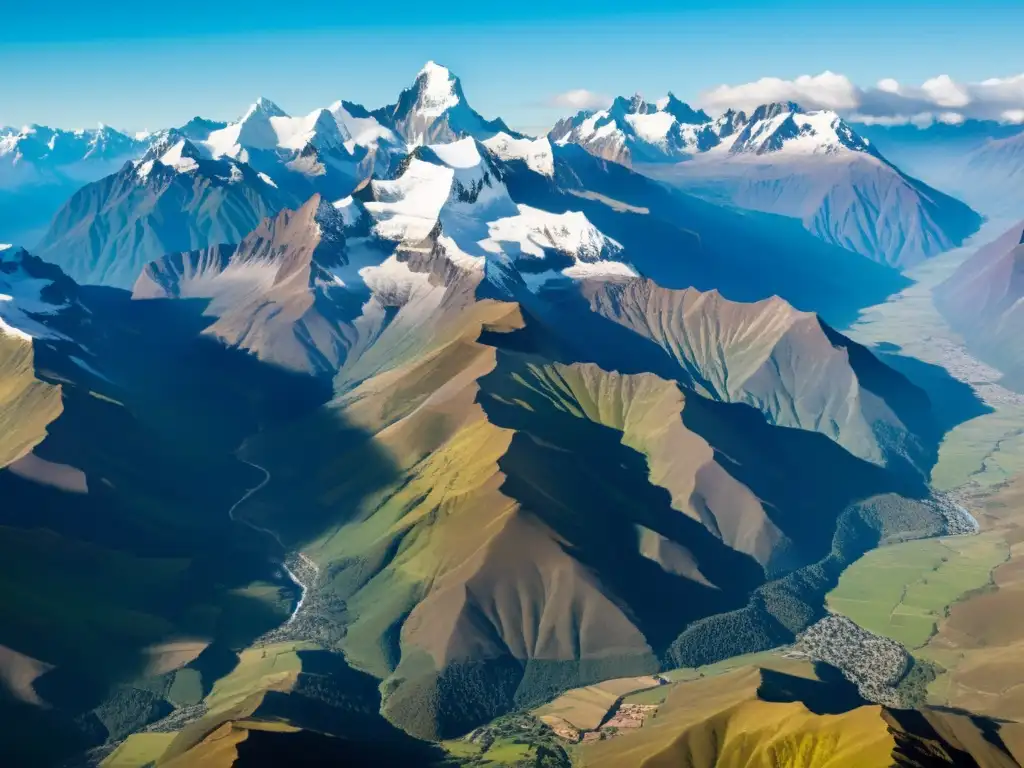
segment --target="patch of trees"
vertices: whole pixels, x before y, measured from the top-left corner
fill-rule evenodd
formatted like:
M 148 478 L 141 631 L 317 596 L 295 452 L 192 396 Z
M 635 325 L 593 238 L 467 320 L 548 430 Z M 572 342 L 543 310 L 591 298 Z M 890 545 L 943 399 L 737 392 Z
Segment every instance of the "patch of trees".
M 794 635 L 768 612 L 763 597 L 755 594 L 749 604 L 743 608 L 703 619 L 693 623 L 673 642 L 666 654 L 666 667 L 693 667 L 713 663 L 733 656 L 765 650 L 790 642 Z
M 942 669 L 931 662 L 911 656 L 911 661 L 907 671 L 896 687 L 899 698 L 905 708 L 918 708 L 924 706 L 927 702 L 927 686 L 937 678 Z
M 402 679 L 392 679 L 385 687 L 384 713 L 392 721 L 408 732 L 420 738 L 435 740 L 457 737 L 468 732 L 480 724 L 491 720 L 516 708 L 514 698 L 524 671 L 522 665 L 510 656 L 488 661 L 451 664 L 440 673 L 429 673 Z
M 96 716 L 106 729 L 109 741 L 117 741 L 170 713 L 174 708 L 159 695 L 150 691 L 128 686 L 118 687 L 99 707 L 94 710 Z
M 531 714 L 521 712 L 500 717 L 492 722 L 473 731 L 465 740 L 480 747 L 480 756 L 465 758 L 459 763 L 468 768 L 472 766 L 493 766 L 494 762 L 485 755 L 495 742 L 502 741 L 530 746 L 534 749 L 529 756 L 512 764 L 516 768 L 571 768 L 572 760 L 558 738 L 549 727 Z

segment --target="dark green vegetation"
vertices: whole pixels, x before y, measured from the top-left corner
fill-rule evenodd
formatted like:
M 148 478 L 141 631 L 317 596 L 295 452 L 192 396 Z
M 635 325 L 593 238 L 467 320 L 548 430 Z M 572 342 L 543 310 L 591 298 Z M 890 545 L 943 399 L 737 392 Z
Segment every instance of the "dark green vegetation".
M 482 727 L 475 729 L 462 739 L 441 744 L 459 765 L 471 768 L 490 766 L 509 766 L 513 768 L 570 768 L 572 762 L 565 742 L 556 737 L 549 727 L 529 714 L 518 713 L 501 717 Z
M 770 648 L 792 641 L 796 633 L 825 615 L 823 603 L 825 596 L 836 584 L 842 571 L 866 552 L 891 536 L 914 538 L 936 535 L 942 531 L 941 523 L 930 509 L 895 497 L 881 497 L 846 510 L 838 519 L 830 553 L 818 561 L 797 570 L 756 590 L 748 605 L 736 611 L 708 618 L 687 628 L 669 649 L 669 660 L 673 666 L 697 666 L 728 657 Z
M 935 664 L 923 659 L 912 657 L 912 664 L 897 686 L 897 690 L 903 701 L 911 708 L 924 706 L 927 702 L 927 689 L 930 683 L 936 679 L 941 670 Z

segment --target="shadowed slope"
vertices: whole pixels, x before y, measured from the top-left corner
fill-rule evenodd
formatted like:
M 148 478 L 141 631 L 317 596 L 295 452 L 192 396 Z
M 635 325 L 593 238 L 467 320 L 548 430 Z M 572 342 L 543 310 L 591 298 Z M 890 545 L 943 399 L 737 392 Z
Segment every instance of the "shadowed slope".
M 210 299 L 205 314 L 216 319 L 203 332 L 218 338 L 228 345 L 250 351 L 259 359 L 293 370 L 318 374 L 332 374 L 356 340 L 357 332 L 351 325 L 366 299 L 364 292 L 353 294 L 333 272 L 349 265 L 342 216 L 318 196 L 314 196 L 295 212 L 287 210 L 263 222 L 236 246 L 215 246 L 209 249 L 167 256 L 147 266 L 134 286 L 133 299 L 184 298 Z
M 288 618 L 296 585 L 281 571 L 279 545 L 269 536 L 232 521 L 227 510 L 260 478 L 232 455 L 244 435 L 314 407 L 327 395 L 308 378 L 293 376 L 196 335 L 207 322 L 190 303 L 130 302 L 124 292 L 96 289 L 80 293 L 88 322 L 73 327 L 63 315 L 51 317 L 66 335 L 38 345 L 33 368 L 23 368 L 57 396 L 57 416 L 33 451 L 31 468 L 23 469 L 24 460 L 0 472 L 0 607 L 0 645 L 25 658 L 38 660 L 44 672 L 31 682 L 33 694 L 0 701 L 4 719 L 11 727 L 0 741 L 0 753 L 20 765 L 50 764 L 107 739 L 118 740 L 203 692 L 236 661 L 233 653 Z M 5 368 L 1 381 L 11 385 L 19 382 Z M 31 342 L 13 339 L 30 352 Z
M 715 201 L 728 200 L 740 207 L 790 217 L 800 222 L 807 231 L 827 242 L 902 270 L 958 246 L 979 229 L 983 218 L 963 202 L 906 175 L 882 158 L 862 153 L 852 153 L 841 158 L 801 158 L 782 160 L 766 157 L 756 163 L 745 157 L 739 160 L 719 158 L 669 167 L 647 166 L 642 171 L 687 191 Z

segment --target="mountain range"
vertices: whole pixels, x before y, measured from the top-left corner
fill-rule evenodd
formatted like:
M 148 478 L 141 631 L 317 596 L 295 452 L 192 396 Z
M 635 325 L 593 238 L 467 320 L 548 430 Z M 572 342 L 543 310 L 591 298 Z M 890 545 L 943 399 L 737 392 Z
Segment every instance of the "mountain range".
M 593 154 L 631 167 L 708 199 L 798 219 L 812 234 L 877 261 L 903 269 L 960 244 L 980 226 L 981 217 L 961 202 L 904 174 L 834 111 L 804 111 L 793 102 L 761 105 L 750 114 L 729 111 L 714 120 L 672 97 L 652 105 L 637 95 L 631 99 L 617 98 L 607 110 L 580 113 L 557 124 L 549 135 L 553 142 L 578 144 Z
M 964 521 L 928 487 L 950 417 L 903 368 L 841 332 L 859 311 L 910 284 L 892 265 L 817 236 L 791 217 L 725 205 L 662 183 L 650 169 L 702 164 L 701 156 L 797 154 L 826 164 L 850 152 L 897 172 L 843 124 L 812 114 L 812 131 L 788 132 L 804 118 L 789 104 L 714 121 L 671 96 L 660 105 L 616 101 L 625 143 L 588 146 L 590 116 L 558 136 L 529 138 L 475 112 L 451 72 L 429 62 L 394 104 L 372 112 L 347 101 L 295 118 L 264 98 L 228 125 L 199 118 L 149 137 L 115 172 L 83 186 L 60 210 L 37 248 L 0 248 L 0 719 L 0 755 L 15 765 L 193 766 L 299 763 L 472 766 L 459 738 L 581 686 L 704 665 L 789 643 L 826 614 L 824 599 L 848 564 L 878 545 L 963 531 Z M 898 716 L 879 708 L 870 715 L 872 743 L 896 748 L 882 723 Z M 712 124 L 718 142 L 683 160 L 692 131 Z M 799 153 L 826 135 L 823 120 L 843 143 L 841 152 Z M 719 708 L 705 731 L 686 724 L 684 749 L 733 716 Z M 913 747 L 929 744 L 930 726 L 901 725 Z M 753 719 L 778 712 L 744 690 Z M 543 764 L 565 768 L 564 753 L 547 746 Z M 663 124 L 666 151 L 657 159 L 653 125 Z
M 106 126 L 90 130 L 68 131 L 30 124 L 19 129 L 0 127 L 0 242 L 34 244 L 45 231 L 50 219 L 63 203 L 81 186 L 114 172 L 126 161 L 139 155 L 145 150 L 147 143 Z
M 122 181 L 113 185 L 109 178 L 81 189 L 56 216 L 35 251 L 62 264 L 76 280 L 130 287 L 140 267 L 165 253 L 232 241 L 266 213 L 301 204 L 314 192 L 338 201 L 372 177 L 383 178 L 415 146 L 469 136 L 485 142 L 501 135 L 514 142 L 530 141 L 497 119 L 487 120 L 469 106 L 458 77 L 431 61 L 394 104 L 371 111 L 345 100 L 294 119 L 267 99 L 260 99 L 237 121 L 228 125 L 197 118 L 182 127 L 152 134 L 145 145 L 122 136 L 142 159 L 139 180 L 146 180 L 151 161 L 204 178 L 203 188 L 176 204 L 191 214 L 177 222 L 156 200 L 166 191 L 127 189 L 128 169 L 121 169 Z M 901 269 L 960 244 L 981 222 L 969 208 L 901 172 L 834 112 L 802 112 L 796 104 L 766 104 L 748 115 L 730 111 L 715 119 L 670 95 L 655 104 L 638 97 L 616 99 L 607 111 L 584 112 L 560 122 L 548 136 L 554 145 L 578 144 L 596 156 L 618 162 L 716 203 L 772 213 L 794 219 L 819 239 Z M 264 183 L 214 195 L 232 197 L 237 223 L 209 213 L 207 181 L 217 184 L 216 177 L 237 181 L 229 169 L 205 170 L 172 159 L 181 157 L 247 164 Z M 102 264 L 112 249 L 133 252 L 132 279 Z M 88 228 L 82 222 L 98 217 Z
M 115 174 L 80 189 L 57 215 L 35 252 L 61 266 L 77 282 L 131 289 L 146 264 L 167 254 L 238 242 L 264 216 L 301 205 L 314 193 L 334 202 L 385 183 L 424 150 L 414 144 L 429 133 L 449 142 L 456 135 L 483 143 L 479 151 L 489 156 L 515 204 L 554 212 L 583 211 L 636 259 L 645 259 L 641 270 L 667 287 L 718 288 L 730 298 L 750 301 L 779 294 L 802 309 L 822 312 L 832 323 L 848 323 L 859 307 L 876 302 L 905 284 L 897 274 L 803 233 L 799 225 L 778 217 L 742 214 L 672 190 L 626 168 L 597 161 L 574 146 L 523 137 L 479 116 L 467 103 L 459 81 L 443 67 L 429 64 L 393 106 L 371 113 L 345 101 L 301 118 L 288 118 L 272 103 L 260 99 L 239 122 L 221 127 L 195 119 L 184 129 L 164 133 L 143 156 Z M 682 103 L 673 100 L 668 106 L 685 115 Z M 674 254 L 666 260 L 659 250 Z

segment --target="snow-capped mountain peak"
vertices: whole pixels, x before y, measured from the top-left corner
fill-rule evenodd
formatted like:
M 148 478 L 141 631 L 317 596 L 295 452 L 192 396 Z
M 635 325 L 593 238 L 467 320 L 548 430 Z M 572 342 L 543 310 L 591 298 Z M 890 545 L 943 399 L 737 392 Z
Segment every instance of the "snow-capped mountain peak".
M 617 97 L 608 109 L 595 112 L 580 112 L 572 118 L 560 121 L 548 135 L 557 144 L 579 143 L 593 154 L 625 164 L 640 162 L 661 162 L 681 160 L 718 143 L 717 136 L 713 135 L 710 118 L 704 113 L 696 111 L 671 94 L 665 99 L 655 102 L 648 102 L 639 93 L 629 98 Z
M 71 131 L 30 124 L 18 130 L 0 134 L 0 158 L 9 156 L 11 161 L 37 163 L 49 168 L 68 165 L 86 160 L 122 159 L 139 151 L 142 144 L 126 134 L 104 125 L 95 129 Z
M 176 130 L 171 130 L 153 142 L 150 148 L 142 158 L 135 162 L 136 175 L 138 179 L 146 181 L 157 163 L 178 173 L 189 173 L 199 169 L 201 160 L 204 156 L 203 152 L 190 140 L 181 136 Z
M 572 118 L 560 122 L 548 136 L 558 144 L 577 143 L 596 155 L 625 164 L 676 162 L 704 154 L 735 156 L 762 156 L 775 153 L 798 155 L 835 155 L 853 151 L 878 157 L 874 149 L 833 111 L 804 111 L 794 102 L 763 103 L 749 115 L 731 110 L 714 120 L 702 110 L 696 110 L 669 93 L 666 98 L 653 103 L 647 102 L 638 94 L 630 98 L 618 97 L 606 111 L 581 112 Z
M 312 146 L 319 150 L 326 149 L 340 145 L 349 137 L 342 133 L 342 128 L 328 109 L 319 109 L 304 117 L 289 119 L 290 134 L 282 130 L 278 130 L 279 146 L 289 149 L 300 150 L 307 146 Z
M 514 202 L 502 178 L 505 171 L 495 158 L 525 162 L 530 172 L 550 176 L 551 148 L 547 139 L 523 140 L 500 134 L 482 143 L 468 137 L 454 142 L 424 146 L 414 150 L 394 180 L 370 182 L 363 208 L 371 220 L 372 231 L 380 241 L 389 241 L 408 253 L 443 253 L 452 264 L 463 270 L 484 271 L 495 286 L 511 291 L 513 286 L 536 288 L 552 280 L 572 278 L 623 278 L 637 275 L 626 262 L 622 246 L 599 231 L 581 211 L 554 213 Z M 347 201 L 343 208 L 355 207 L 355 201 Z M 355 219 L 355 212 L 342 214 Z
M 287 117 L 287 114 L 274 102 L 262 96 L 260 96 L 249 108 L 240 121 L 243 122 L 252 117 L 258 115 L 268 117 Z
M 742 111 L 738 111 L 729 109 L 715 120 L 712 123 L 714 134 L 723 139 L 734 134 L 741 129 L 747 122 L 747 115 Z
M 733 155 L 743 154 L 761 156 L 771 153 L 780 153 L 794 155 L 838 155 L 848 151 L 876 155 L 868 141 L 862 138 L 834 111 L 824 110 L 803 112 L 796 103 L 787 102 L 762 105 L 755 110 L 728 148 L 729 153 Z
M 369 113 L 401 137 L 410 147 L 452 141 L 468 136 L 481 140 L 489 139 L 501 131 L 519 139 L 521 135 L 513 131 L 500 119 L 486 120 L 469 106 L 458 78 L 444 66 L 429 61 L 418 74 L 412 86 L 402 91 L 396 103 Z
M 530 169 L 539 174 L 550 177 L 554 175 L 554 158 L 551 143 L 548 138 L 528 139 L 529 138 L 516 139 L 504 133 L 500 133 L 483 142 L 484 146 L 496 157 L 504 161 L 521 161 Z
M 279 143 L 279 136 L 274 125 L 274 120 L 289 120 L 288 116 L 275 104 L 261 97 L 252 105 L 238 122 L 210 133 L 205 142 L 213 157 L 225 155 L 237 157 L 242 148 L 255 149 L 275 149 Z
M 47 263 L 30 254 L 23 247 L 0 244 L 0 334 L 21 338 L 28 341 L 34 338 L 54 339 L 63 338 L 63 334 L 50 327 L 48 318 L 52 318 L 75 302 L 74 292 L 76 287 L 56 266 Z
M 273 103 L 261 97 L 238 122 L 210 132 L 202 143 L 214 158 L 225 156 L 242 159 L 243 150 L 275 151 L 279 150 L 300 151 L 309 145 L 320 150 L 341 145 L 348 137 L 329 109 L 319 109 L 300 117 L 291 117 Z
M 444 111 L 457 105 L 461 97 L 461 86 L 457 78 L 446 68 L 432 61 L 428 61 L 418 74 L 416 80 L 416 111 L 423 115 L 436 117 L 441 115 Z
M 803 111 L 797 103 L 793 102 L 774 102 L 760 105 L 754 110 L 749 119 L 751 123 L 771 119 L 780 116 L 792 113 L 802 113 Z
M 361 105 L 339 100 L 332 104 L 328 109 L 346 140 L 358 146 L 372 146 L 381 141 L 395 145 L 400 145 L 401 141 L 398 136 Z

